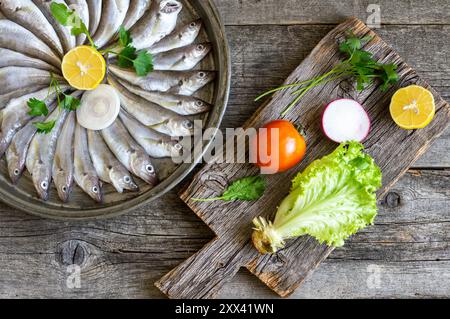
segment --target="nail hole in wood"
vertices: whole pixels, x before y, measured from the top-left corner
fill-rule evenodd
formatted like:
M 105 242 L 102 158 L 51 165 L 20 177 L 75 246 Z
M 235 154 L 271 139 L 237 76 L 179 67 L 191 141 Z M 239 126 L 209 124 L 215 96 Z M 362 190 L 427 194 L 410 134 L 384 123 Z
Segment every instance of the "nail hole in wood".
M 385 202 L 386 205 L 390 208 L 396 208 L 400 206 L 401 204 L 401 198 L 399 194 L 395 192 L 389 192 L 386 197 Z

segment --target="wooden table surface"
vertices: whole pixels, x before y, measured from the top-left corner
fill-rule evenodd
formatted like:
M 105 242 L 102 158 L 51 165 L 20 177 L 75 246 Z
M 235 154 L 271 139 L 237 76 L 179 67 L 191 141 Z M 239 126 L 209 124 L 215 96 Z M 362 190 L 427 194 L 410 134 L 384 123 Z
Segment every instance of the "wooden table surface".
M 159 200 L 135 212 L 119 218 L 109 220 L 71 223 L 45 220 L 27 215 L 0 203 L 0 298 L 37 298 L 52 297 L 75 298 L 158 298 L 165 297 L 152 285 L 155 281 L 207 243 L 214 235 L 177 197 L 178 188 Z M 375 225 L 354 236 L 343 248 L 337 249 L 291 298 L 324 298 L 405 297 L 409 298 L 450 297 L 450 128 L 385 198 L 379 198 L 380 213 Z M 272 86 L 279 85 L 306 56 L 326 33 L 348 16 L 356 16 L 367 21 L 367 6 L 375 1 L 295 0 L 216 0 L 226 26 L 232 54 L 233 70 L 231 99 L 222 127 L 234 127 L 241 126 L 258 106 L 253 100 L 257 94 Z M 377 32 L 403 56 L 445 99 L 450 100 L 450 2 L 445 0 L 422 1 L 418 0 L 384 1 L 377 1 L 380 6 L 382 27 Z M 253 276 L 243 270 L 219 295 L 224 298 L 271 298 L 276 296 Z M 72 287 L 77 269 L 69 265 L 80 265 L 80 287 Z

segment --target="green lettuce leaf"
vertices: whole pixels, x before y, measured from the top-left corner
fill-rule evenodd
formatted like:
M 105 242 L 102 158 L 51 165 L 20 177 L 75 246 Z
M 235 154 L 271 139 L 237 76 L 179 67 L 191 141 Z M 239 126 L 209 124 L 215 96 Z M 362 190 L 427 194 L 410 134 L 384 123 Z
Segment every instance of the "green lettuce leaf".
M 364 148 L 360 143 L 354 142 L 341 144 L 332 154 L 312 163 L 305 171 L 294 178 L 290 195 L 281 203 L 273 223 L 261 218 L 254 219 L 255 231 L 253 238 L 256 247 L 263 253 L 272 253 L 284 247 L 286 240 L 309 234 L 321 243 L 325 243 L 330 246 L 339 247 L 343 245 L 345 240 L 358 231 L 372 224 L 377 214 L 376 191 L 381 187 L 382 181 L 381 171 L 372 158 L 363 152 Z

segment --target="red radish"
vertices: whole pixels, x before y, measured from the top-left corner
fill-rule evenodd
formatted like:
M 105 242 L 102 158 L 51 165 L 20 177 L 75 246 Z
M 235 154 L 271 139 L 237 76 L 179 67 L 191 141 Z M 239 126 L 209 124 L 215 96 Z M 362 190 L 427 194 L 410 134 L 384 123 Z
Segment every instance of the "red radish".
M 339 143 L 350 141 L 354 141 L 361 142 L 365 140 L 369 133 L 371 128 L 371 122 L 369 116 L 361 105 L 356 101 L 349 99 L 340 99 L 330 103 L 325 110 L 322 117 L 322 127 L 326 136 L 333 141 Z

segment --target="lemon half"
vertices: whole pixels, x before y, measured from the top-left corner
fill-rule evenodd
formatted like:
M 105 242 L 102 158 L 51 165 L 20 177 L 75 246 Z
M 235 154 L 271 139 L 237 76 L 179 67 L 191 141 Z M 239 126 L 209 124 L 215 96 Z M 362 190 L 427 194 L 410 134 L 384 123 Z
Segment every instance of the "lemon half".
M 88 46 L 78 46 L 67 53 L 64 57 L 62 63 L 62 68 L 63 76 L 71 86 L 79 90 L 94 90 L 103 80 L 106 73 L 106 62 L 104 58 L 95 48 Z
M 420 129 L 425 127 L 430 124 L 434 117 L 436 111 L 434 95 L 428 90 L 418 85 L 412 85 L 398 90 L 394 95 L 391 102 L 390 109 L 391 115 L 396 124 L 402 128 L 407 130 Z

